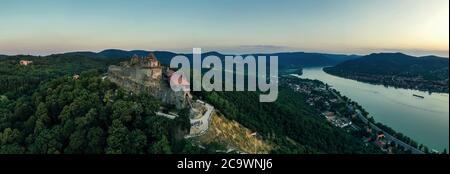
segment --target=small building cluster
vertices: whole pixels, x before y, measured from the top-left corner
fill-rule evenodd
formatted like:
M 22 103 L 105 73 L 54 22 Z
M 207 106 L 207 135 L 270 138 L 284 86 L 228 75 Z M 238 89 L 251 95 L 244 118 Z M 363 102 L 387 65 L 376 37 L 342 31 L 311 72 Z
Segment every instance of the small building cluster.
M 72 79 L 75 80 L 79 80 L 80 79 L 80 75 L 76 74 L 72 76 Z
M 334 113 L 332 112 L 326 111 L 328 112 L 324 112 L 323 114 L 327 121 L 331 123 L 335 126 L 337 127 L 344 128 L 348 126 L 352 125 L 352 121 L 344 117 L 336 117 Z
M 23 66 L 27 66 L 33 63 L 33 61 L 25 60 L 20 60 L 19 64 Z

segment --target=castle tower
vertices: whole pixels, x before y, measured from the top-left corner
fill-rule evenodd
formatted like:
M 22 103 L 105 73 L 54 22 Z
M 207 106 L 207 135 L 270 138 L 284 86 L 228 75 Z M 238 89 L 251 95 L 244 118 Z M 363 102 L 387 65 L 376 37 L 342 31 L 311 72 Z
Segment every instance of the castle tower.
M 130 63 L 131 65 L 135 65 L 140 64 L 141 61 L 140 60 L 139 55 L 138 57 L 135 53 L 131 59 Z
M 146 57 L 150 60 L 156 60 L 156 57 L 153 52 L 150 52 L 148 56 Z
M 156 67 L 160 67 L 160 63 L 157 59 L 153 52 L 149 54 L 147 58 L 147 60 L 150 64 L 150 66 L 151 68 Z
M 145 65 L 143 65 L 147 68 L 149 68 L 149 76 L 153 79 L 157 80 L 161 79 L 162 73 L 162 68 L 159 62 L 154 54 L 155 53 L 150 53 L 145 60 Z

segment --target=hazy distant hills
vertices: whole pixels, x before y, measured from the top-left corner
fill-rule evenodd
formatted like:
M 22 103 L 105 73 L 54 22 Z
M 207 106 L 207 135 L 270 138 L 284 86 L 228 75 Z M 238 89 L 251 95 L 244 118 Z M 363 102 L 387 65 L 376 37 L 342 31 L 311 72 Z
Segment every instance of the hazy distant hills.
M 323 69 L 328 73 L 344 77 L 372 83 L 382 84 L 400 87 L 416 89 L 437 92 L 448 92 L 449 66 L 449 59 L 441 57 L 433 56 L 416 57 L 407 55 L 400 53 L 379 53 L 377 54 L 372 54 L 355 59 L 346 61 L 335 66 Z
M 400 53 L 381 53 L 364 56 L 337 54 L 309 53 L 303 52 L 281 52 L 283 53 L 253 54 L 245 54 L 241 56 L 251 55 L 255 56 L 278 56 L 279 62 L 279 66 L 282 68 L 310 67 L 337 66 L 333 68 L 326 68 L 330 71 L 342 71 L 366 73 L 389 74 L 397 74 L 403 72 L 408 72 L 408 68 L 414 68 L 418 71 L 427 71 L 428 69 L 432 69 L 441 71 L 447 69 L 448 71 L 448 59 L 440 57 L 434 56 L 416 57 L 407 55 Z M 139 50 L 128 51 L 117 49 L 108 49 L 97 53 L 95 52 L 73 52 L 51 55 L 52 56 L 86 57 L 91 58 L 128 59 L 134 55 L 143 56 L 147 56 L 151 51 Z M 163 64 L 169 64 L 171 59 L 172 58 L 177 55 L 184 55 L 191 59 L 192 59 L 192 54 L 182 54 L 166 51 L 152 51 Z M 210 55 L 214 55 L 223 58 L 228 54 L 224 54 L 217 52 L 207 52 L 202 54 L 202 59 Z M 6 56 L 0 54 L 0 58 Z
M 396 75 L 401 74 L 414 76 L 417 75 L 421 75 L 421 73 L 430 73 L 444 71 L 448 71 L 448 67 L 449 60 L 445 58 L 433 56 L 419 57 L 415 57 L 407 55 L 400 53 L 380 53 L 376 54 L 372 54 L 358 58 L 359 59 L 349 60 L 335 66 L 336 67 L 326 68 L 330 71 L 350 72 L 359 73 L 375 74 L 386 75 Z M 447 76 L 436 78 L 448 78 L 448 73 Z
M 278 56 L 280 68 L 288 68 L 309 67 L 332 66 L 345 61 L 354 59 L 360 57 L 353 55 L 327 54 L 316 53 L 294 52 L 287 52 L 285 53 L 257 54 L 251 54 L 251 55 L 255 56 Z M 151 52 L 149 51 L 139 50 L 127 51 L 115 49 L 109 49 L 97 53 L 91 52 L 77 52 L 65 53 L 62 55 L 80 56 L 100 58 L 129 58 L 134 55 L 142 56 L 146 56 Z M 172 58 L 177 55 L 184 55 L 191 59 L 192 59 L 192 54 L 181 54 L 165 51 L 154 51 L 157 58 L 164 64 L 169 64 L 171 59 Z M 226 54 L 222 54 L 218 52 L 207 52 L 202 54 L 202 58 L 212 55 L 217 56 L 222 59 L 224 58 Z M 246 54 L 245 56 L 250 55 Z
M 90 57 L 95 58 L 129 58 L 136 54 L 136 55 L 141 56 L 146 56 L 150 53 L 149 51 L 139 50 L 127 51 L 115 49 L 109 49 L 97 53 L 93 52 L 72 52 L 60 54 L 61 55 L 74 55 Z
M 328 54 L 315 53 L 295 52 L 290 52 L 288 53 L 284 53 L 262 54 L 254 54 L 254 56 L 278 56 L 279 62 L 279 66 L 282 68 L 288 68 L 292 67 L 294 68 L 299 66 L 304 67 L 315 67 L 332 66 L 337 64 L 348 60 L 352 60 L 359 57 L 360 56 L 350 55 Z

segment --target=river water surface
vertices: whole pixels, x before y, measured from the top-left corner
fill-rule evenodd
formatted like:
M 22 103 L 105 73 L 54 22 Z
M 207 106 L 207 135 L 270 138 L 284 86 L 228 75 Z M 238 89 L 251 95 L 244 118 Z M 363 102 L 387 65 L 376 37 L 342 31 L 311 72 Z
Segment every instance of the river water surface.
M 444 148 L 449 150 L 449 94 L 435 93 L 431 94 L 421 91 L 388 87 L 381 85 L 376 85 L 360 82 L 331 75 L 326 73 L 320 68 L 308 68 L 303 70 L 303 74 L 299 78 L 316 79 L 328 84 L 346 96 L 360 104 L 376 121 L 388 126 L 399 132 L 412 138 L 420 144 L 427 145 L 430 149 L 434 149 L 442 152 Z M 424 96 L 424 98 L 415 97 L 413 94 Z

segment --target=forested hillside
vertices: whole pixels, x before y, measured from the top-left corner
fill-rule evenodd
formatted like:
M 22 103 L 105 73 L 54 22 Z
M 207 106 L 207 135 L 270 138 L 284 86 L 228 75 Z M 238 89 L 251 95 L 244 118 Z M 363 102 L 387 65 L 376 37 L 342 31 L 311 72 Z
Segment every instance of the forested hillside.
M 237 121 L 250 129 L 255 130 L 264 137 L 276 143 L 279 146 L 272 153 L 381 153 L 375 146 L 365 146 L 360 139 L 356 138 L 340 129 L 336 129 L 326 122 L 315 109 L 307 105 L 302 95 L 295 92 L 287 88 L 281 87 L 277 101 L 273 103 L 259 103 L 259 95 L 255 92 L 212 92 L 208 93 L 202 92 L 196 95 L 198 95 L 221 110 L 225 116 Z
M 31 56 L 11 56 L 0 60 L 0 94 L 5 95 L 10 99 L 17 98 L 23 95 L 31 95 L 32 91 L 38 87 L 41 82 L 56 78 L 65 75 L 75 75 L 87 70 L 94 69 L 104 72 L 110 64 L 117 63 L 121 59 L 98 59 L 93 57 L 61 55 L 54 55 L 43 57 Z M 25 60 L 34 61 L 30 65 L 24 66 L 19 64 L 20 60 Z
M 152 98 L 149 94 L 131 95 L 120 89 L 114 84 L 106 80 L 102 80 L 100 74 L 96 72 L 81 73 L 80 79 L 75 80 L 68 76 L 61 77 L 39 86 L 32 96 L 22 96 L 16 102 L 3 97 L 0 102 L 0 153 L 28 153 L 37 154 L 44 153 L 59 154 L 63 153 L 124 154 L 169 153 L 199 153 L 190 143 L 186 143 L 184 139 L 175 140 L 175 132 L 187 128 L 182 126 L 188 121 L 186 117 L 181 117 L 175 121 L 156 116 L 155 112 L 159 107 L 159 101 Z
M 266 56 L 267 58 L 270 56 L 278 56 L 279 62 L 279 68 L 283 69 L 305 67 L 315 67 L 332 66 L 345 61 L 355 59 L 359 57 L 354 55 L 330 54 L 313 53 L 297 52 L 285 52 L 283 53 L 252 54 L 247 54 L 241 55 L 244 57 L 250 55 L 257 57 L 258 56 Z M 73 52 L 69 53 L 59 54 L 59 56 L 75 56 L 94 57 L 104 59 L 109 59 L 128 58 L 134 55 L 143 56 L 147 56 L 151 51 L 139 50 L 135 50 L 129 51 L 114 49 L 109 49 L 97 53 L 91 52 Z M 180 53 L 180 54 L 172 52 L 166 51 L 153 51 L 153 52 L 161 63 L 166 65 L 170 64 L 170 60 L 177 55 L 183 55 L 187 57 L 192 60 L 193 55 L 190 53 Z M 226 54 L 213 51 L 211 52 L 205 52 L 201 55 L 203 59 L 208 56 L 216 56 L 221 59 L 225 59 L 225 56 L 235 56 L 232 54 Z
M 155 116 L 155 112 L 159 107 L 160 103 L 148 94 L 131 95 L 107 80 L 102 78 L 108 65 L 120 62 L 120 58 L 110 59 L 102 57 L 91 57 L 87 54 L 73 53 L 43 57 L 23 56 L 15 56 L 0 60 L 0 90 L 0 153 L 54 153 L 58 154 L 75 153 L 119 153 L 136 154 L 159 153 L 213 153 L 217 145 L 212 144 L 204 149 L 200 149 L 188 140 L 180 136 L 189 126 L 187 114 L 183 114 L 175 120 Z M 379 153 L 378 149 L 370 145 L 366 146 L 357 138 L 339 129 L 333 127 L 323 119 L 319 117 L 319 113 L 313 108 L 305 103 L 303 96 L 289 89 L 281 87 L 277 103 L 260 103 L 257 92 L 227 92 L 195 93 L 193 94 L 212 104 L 229 119 L 234 120 L 246 127 L 257 132 L 265 140 L 274 144 L 273 153 Z M 30 60 L 34 63 L 25 66 L 19 64 L 19 60 Z M 80 78 L 72 78 L 75 73 Z
M 420 57 L 415 57 L 399 53 L 381 53 L 379 54 L 373 54 L 356 59 L 347 61 L 332 67 L 324 68 L 325 72 L 335 75 L 366 82 L 404 88 L 415 89 L 433 92 L 444 92 L 448 93 L 449 78 L 448 73 L 449 73 L 448 58 L 444 58 L 432 56 Z

